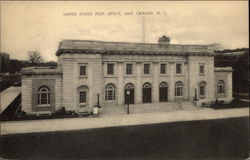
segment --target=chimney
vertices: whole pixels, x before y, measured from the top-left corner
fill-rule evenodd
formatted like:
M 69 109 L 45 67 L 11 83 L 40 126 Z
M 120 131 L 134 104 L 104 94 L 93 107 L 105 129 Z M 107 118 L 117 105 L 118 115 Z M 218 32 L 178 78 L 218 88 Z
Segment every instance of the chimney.
M 161 45 L 169 45 L 170 43 L 170 38 L 165 36 L 164 34 L 163 36 L 159 38 L 158 43 Z

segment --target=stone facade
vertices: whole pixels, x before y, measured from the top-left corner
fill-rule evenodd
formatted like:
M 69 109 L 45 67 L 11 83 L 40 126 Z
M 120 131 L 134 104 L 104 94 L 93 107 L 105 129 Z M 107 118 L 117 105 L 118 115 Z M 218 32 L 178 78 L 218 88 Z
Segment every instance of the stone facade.
M 46 110 L 52 112 L 57 110 L 64 106 L 66 110 L 73 110 L 77 112 L 91 111 L 93 106 L 97 105 L 98 101 L 101 106 L 106 107 L 113 105 L 124 105 L 128 97 L 132 103 L 158 103 L 162 101 L 193 101 L 196 97 L 200 103 L 210 103 L 218 99 L 229 103 L 232 99 L 232 68 L 214 68 L 214 54 L 212 46 L 207 45 L 173 45 L 169 43 L 170 39 L 165 37 L 157 44 L 126 43 L 112 42 L 89 41 L 71 40 L 63 40 L 60 44 L 56 54 L 58 57 L 58 69 L 38 68 L 33 68 L 23 69 L 22 84 L 22 102 L 23 110 L 27 112 L 37 112 Z M 49 95 L 50 101 L 47 108 L 39 108 L 38 92 L 40 86 L 46 86 L 50 91 L 43 96 Z M 220 80 L 220 89 L 218 94 L 217 83 Z M 131 67 L 128 75 L 128 63 Z M 126 95 L 128 89 L 132 95 Z M 146 66 L 150 66 L 146 74 Z M 41 95 L 40 99 L 46 100 Z M 163 43 L 164 39 L 166 39 L 167 43 Z M 179 73 L 177 68 L 181 68 Z M 125 88 L 130 85 L 130 88 Z

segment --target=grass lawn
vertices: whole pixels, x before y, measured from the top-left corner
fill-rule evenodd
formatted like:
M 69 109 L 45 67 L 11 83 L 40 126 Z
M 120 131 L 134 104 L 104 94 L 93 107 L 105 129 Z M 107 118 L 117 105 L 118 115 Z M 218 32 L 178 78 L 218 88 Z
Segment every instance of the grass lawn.
M 106 159 L 169 159 L 173 160 L 178 159 L 243 159 L 248 157 L 248 117 L 242 117 L 240 118 L 235 118 L 215 120 L 194 121 L 156 124 L 133 126 L 92 129 L 77 131 L 31 134 L 15 135 L 1 136 L 1 149 L 0 153 L 2 158 L 25 159 Z

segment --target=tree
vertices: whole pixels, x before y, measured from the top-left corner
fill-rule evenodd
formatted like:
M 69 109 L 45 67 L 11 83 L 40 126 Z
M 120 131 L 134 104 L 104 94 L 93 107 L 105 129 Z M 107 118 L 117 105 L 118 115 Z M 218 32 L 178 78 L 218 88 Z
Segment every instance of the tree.
M 21 61 L 14 59 L 10 59 L 10 63 L 9 72 L 12 74 L 18 72 L 20 72 L 22 67 Z
M 42 62 L 43 60 L 43 59 L 39 51 L 30 51 L 28 52 L 29 56 L 29 62 L 30 62 L 32 66 L 36 66 Z

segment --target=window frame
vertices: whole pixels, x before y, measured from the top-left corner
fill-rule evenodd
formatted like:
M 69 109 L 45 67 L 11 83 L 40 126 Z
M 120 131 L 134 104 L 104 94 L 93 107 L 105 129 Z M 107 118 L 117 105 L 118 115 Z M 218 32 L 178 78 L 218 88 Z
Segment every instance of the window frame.
M 151 63 L 143 63 L 143 74 L 146 75 L 150 75 L 151 73 Z M 148 65 L 148 73 L 145 73 L 145 65 Z
M 160 63 L 160 74 L 162 75 L 166 75 L 167 73 L 167 63 Z M 164 72 L 165 70 L 164 74 L 162 71 L 162 68 L 163 70 L 162 65 L 164 65 Z
M 115 85 L 110 83 L 111 84 L 107 84 L 105 88 L 105 100 L 108 101 L 115 101 L 116 99 L 116 86 Z M 112 88 L 109 88 L 109 86 L 112 86 Z M 111 99 L 110 97 L 111 95 Z
M 109 63 L 108 61 L 107 66 L 107 70 L 106 74 L 111 76 L 114 75 L 115 75 L 115 63 Z M 109 70 L 109 65 L 112 65 L 112 73 L 113 74 L 109 73 L 110 69 Z
M 79 87 L 78 86 L 77 93 L 77 102 L 80 107 L 86 107 L 88 104 L 89 96 L 88 98 L 89 94 L 89 90 L 88 86 L 83 85 Z M 80 102 L 80 94 L 81 92 L 85 92 L 86 94 L 86 102 Z
M 81 105 L 86 105 L 87 103 L 87 90 L 79 90 L 78 93 L 78 104 Z M 81 102 L 81 93 L 85 93 L 85 102 Z
M 175 74 L 179 75 L 183 74 L 183 63 L 176 63 L 175 68 Z M 180 73 L 177 72 L 177 66 L 180 66 Z
M 217 94 L 219 94 L 224 95 L 225 93 L 225 82 L 222 80 L 218 80 L 216 85 L 217 87 Z M 218 92 L 221 91 L 221 88 L 219 87 L 222 87 L 222 92 Z M 218 83 L 221 82 L 223 83 Z
M 133 75 L 133 63 L 127 63 L 125 64 L 126 68 L 125 66 L 125 71 L 126 75 Z M 131 70 L 128 70 L 128 65 L 131 65 Z M 131 71 L 131 73 L 128 73 L 128 71 Z
M 205 99 L 206 95 L 206 85 L 207 85 L 205 81 L 203 81 L 199 83 L 199 98 L 201 99 Z M 201 87 L 203 87 L 203 94 L 201 94 Z
M 45 86 L 40 86 L 42 87 L 39 87 L 37 94 L 38 95 L 37 104 L 38 107 L 46 107 L 51 106 L 51 93 L 49 87 Z M 42 97 L 43 94 L 46 94 L 46 103 L 42 103 L 43 100 Z M 42 91 L 44 89 L 47 91 Z
M 205 74 L 205 63 L 199 63 L 199 74 L 200 76 L 204 76 Z M 203 72 L 201 72 L 201 67 L 203 67 Z
M 87 64 L 79 64 L 79 70 L 78 74 L 79 72 L 79 77 L 87 77 L 88 72 L 87 69 Z M 85 74 L 83 76 L 81 73 L 81 67 L 85 67 Z
M 183 97 L 183 87 L 184 89 L 183 82 L 181 81 L 177 81 L 175 84 L 175 97 Z M 181 84 L 179 85 L 176 84 Z M 178 94 L 179 93 L 181 94 Z

